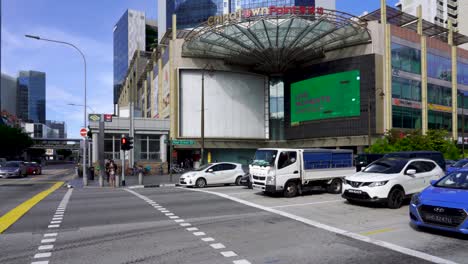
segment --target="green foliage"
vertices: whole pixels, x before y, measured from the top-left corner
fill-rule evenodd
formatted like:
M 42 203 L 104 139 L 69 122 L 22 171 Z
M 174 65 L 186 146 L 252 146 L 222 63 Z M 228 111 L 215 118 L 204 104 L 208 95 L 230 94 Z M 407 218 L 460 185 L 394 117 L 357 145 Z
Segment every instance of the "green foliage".
M 405 133 L 399 130 L 393 129 L 387 132 L 383 138 L 379 139 L 367 149 L 367 152 L 372 153 L 386 153 L 400 151 L 416 151 L 420 150 L 439 151 L 443 154 L 446 159 L 460 159 L 460 152 L 455 144 L 456 143 L 449 139 L 448 131 L 444 130 L 429 130 L 426 135 L 422 135 L 421 130 L 413 130 Z
M 0 157 L 10 159 L 15 158 L 19 156 L 28 148 L 33 145 L 32 139 L 25 133 L 21 129 L 7 126 L 5 125 L 0 125 Z

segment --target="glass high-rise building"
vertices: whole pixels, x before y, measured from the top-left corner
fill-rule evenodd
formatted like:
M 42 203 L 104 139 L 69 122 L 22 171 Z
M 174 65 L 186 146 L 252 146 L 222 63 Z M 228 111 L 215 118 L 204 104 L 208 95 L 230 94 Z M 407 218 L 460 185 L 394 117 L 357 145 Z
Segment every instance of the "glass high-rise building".
M 44 72 L 30 71 L 20 71 L 18 79 L 18 100 L 17 104 L 18 110 L 18 115 L 21 119 L 30 121 L 32 122 L 45 124 L 46 120 L 46 75 Z
M 123 14 L 114 27 L 113 36 L 113 49 L 114 57 L 113 61 L 114 96 L 114 103 L 116 104 L 118 100 L 120 88 L 123 82 L 133 56 L 136 50 L 150 50 L 155 47 L 154 43 L 157 43 L 157 30 L 156 21 L 147 20 L 144 12 L 129 9 Z

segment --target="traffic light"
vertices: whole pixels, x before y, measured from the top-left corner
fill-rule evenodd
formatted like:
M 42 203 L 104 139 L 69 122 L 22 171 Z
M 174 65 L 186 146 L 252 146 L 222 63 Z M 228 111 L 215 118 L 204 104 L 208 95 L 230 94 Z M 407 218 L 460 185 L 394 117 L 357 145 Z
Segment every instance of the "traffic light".
M 128 146 L 128 150 L 134 149 L 133 148 L 133 137 L 127 137 L 128 143 L 127 142 Z
M 121 138 L 121 150 L 128 150 L 133 149 L 133 137 L 129 137 L 125 136 Z
M 87 137 L 91 139 L 92 138 L 92 134 L 90 126 L 88 126 L 88 128 Z

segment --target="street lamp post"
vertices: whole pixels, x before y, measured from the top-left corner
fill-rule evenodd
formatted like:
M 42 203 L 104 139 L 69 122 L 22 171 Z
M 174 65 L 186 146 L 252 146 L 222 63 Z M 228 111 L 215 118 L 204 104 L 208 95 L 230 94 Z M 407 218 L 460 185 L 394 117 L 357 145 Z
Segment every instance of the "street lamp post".
M 66 105 L 73 106 L 83 107 L 85 105 L 79 104 L 69 103 Z M 96 112 L 93 108 L 88 105 L 86 107 L 90 110 L 92 114 L 96 113 Z
M 211 65 L 207 64 L 202 70 L 202 74 L 201 93 L 201 151 L 200 166 L 203 165 L 204 161 L 205 138 L 205 102 L 204 98 L 205 88 L 205 73 L 207 70 L 211 72 L 213 71 L 213 67 Z
M 84 128 L 88 127 L 87 126 L 87 70 L 86 59 L 84 53 L 76 46 L 74 44 L 63 41 L 54 40 L 50 39 L 42 38 L 38 36 L 30 35 L 25 35 L 25 37 L 37 40 L 47 41 L 50 42 L 57 43 L 70 46 L 79 52 L 82 57 L 84 64 L 84 103 L 83 107 L 84 115 Z M 83 183 L 86 187 L 88 184 L 87 180 L 86 165 L 86 154 L 87 148 L 86 137 L 84 137 L 83 140 Z

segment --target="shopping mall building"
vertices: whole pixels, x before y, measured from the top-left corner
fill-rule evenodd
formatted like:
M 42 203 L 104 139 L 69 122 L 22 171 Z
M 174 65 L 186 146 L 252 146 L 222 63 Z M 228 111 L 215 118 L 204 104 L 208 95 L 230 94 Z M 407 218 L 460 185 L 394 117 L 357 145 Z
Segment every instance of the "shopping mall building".
M 174 145 L 172 156 L 178 160 L 199 159 L 202 146 L 207 160 L 248 162 L 256 148 L 268 147 L 333 148 L 351 148 L 358 152 L 392 128 L 405 129 L 421 129 L 424 134 L 429 129 L 441 128 L 449 130 L 454 140 L 462 136 L 462 119 L 468 125 L 468 119 L 462 117 L 468 105 L 468 100 L 462 105 L 464 94 L 468 92 L 468 51 L 457 47 L 468 42 L 468 37 L 418 18 L 386 6 L 362 17 L 357 17 L 335 10 L 326 9 L 319 6 L 272 6 L 264 8 L 241 9 L 228 14 L 210 17 L 194 30 L 178 30 L 175 22 L 162 38 L 144 77 L 139 78 L 146 92 L 137 97 L 137 104 L 146 105 L 151 112 L 151 117 L 170 120 L 170 139 L 188 140 L 192 145 Z M 124 85 L 119 104 L 129 103 L 124 97 L 131 85 Z

